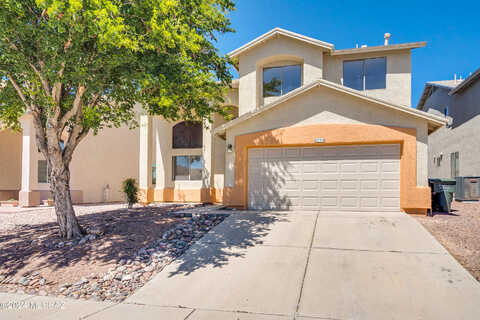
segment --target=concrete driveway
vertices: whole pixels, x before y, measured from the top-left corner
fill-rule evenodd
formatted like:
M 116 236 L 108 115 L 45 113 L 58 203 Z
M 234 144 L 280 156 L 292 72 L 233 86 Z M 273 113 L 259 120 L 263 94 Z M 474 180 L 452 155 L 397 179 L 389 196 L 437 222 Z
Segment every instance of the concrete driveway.
M 250 213 L 235 213 L 212 230 L 177 260 L 167 267 L 145 286 L 123 303 L 118 304 L 24 295 L 0 293 L 0 319 L 86 319 L 90 320 L 145 319 L 223 319 L 262 320 L 285 319 L 480 319 L 480 284 L 448 254 L 428 232 L 411 217 L 403 213 L 381 214 L 370 213 L 332 214 L 306 213 Z
M 165 269 L 123 304 L 108 309 L 98 314 L 99 319 L 114 319 L 122 316 L 127 304 L 137 306 L 136 318 L 155 312 L 159 319 L 164 315 L 170 319 L 406 319 L 478 319 L 480 315 L 480 284 L 418 223 L 411 217 L 402 213 L 337 213 L 333 214 L 305 213 L 249 213 L 233 214 L 187 251 L 185 255 Z

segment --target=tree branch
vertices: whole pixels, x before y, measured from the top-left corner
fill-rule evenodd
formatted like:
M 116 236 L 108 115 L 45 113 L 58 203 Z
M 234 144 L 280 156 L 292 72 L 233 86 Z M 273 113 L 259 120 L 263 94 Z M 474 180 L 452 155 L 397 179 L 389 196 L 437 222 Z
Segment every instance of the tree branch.
M 46 95 L 48 96 L 46 97 L 50 96 L 50 89 L 49 85 L 48 80 L 44 79 L 40 72 L 35 66 L 34 64 L 30 63 L 29 64 L 40 79 L 41 82 Z
M 33 110 L 35 111 L 32 111 L 34 126 L 36 134 L 36 139 L 38 147 L 46 159 L 48 159 L 48 146 L 41 119 L 41 115 L 37 110 Z
M 79 111 L 81 111 L 82 103 L 82 99 L 84 94 L 86 90 L 85 86 L 81 85 L 78 89 L 73 103 L 72 109 L 69 110 L 62 118 L 59 123 L 58 129 L 60 133 L 64 131 L 63 130 L 66 124 L 70 118 L 77 114 L 77 118 L 78 116 Z
M 15 81 L 10 74 L 7 74 L 7 76 L 9 80 L 17 92 L 17 93 L 29 111 L 31 108 L 32 107 L 28 104 L 27 100 L 20 87 Z

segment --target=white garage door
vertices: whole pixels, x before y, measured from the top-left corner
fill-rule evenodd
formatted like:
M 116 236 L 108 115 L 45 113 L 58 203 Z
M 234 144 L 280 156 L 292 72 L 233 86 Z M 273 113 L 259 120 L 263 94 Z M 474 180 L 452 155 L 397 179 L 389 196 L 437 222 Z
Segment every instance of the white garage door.
M 339 146 L 280 148 L 257 148 L 249 149 L 248 158 L 248 208 L 256 209 L 342 211 L 398 211 L 400 207 L 400 145 L 366 145 L 364 146 Z

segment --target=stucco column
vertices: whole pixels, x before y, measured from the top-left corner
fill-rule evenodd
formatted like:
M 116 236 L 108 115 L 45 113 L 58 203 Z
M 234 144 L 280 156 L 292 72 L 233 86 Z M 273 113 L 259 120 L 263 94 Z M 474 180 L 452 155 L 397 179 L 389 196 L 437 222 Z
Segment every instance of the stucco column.
M 155 117 L 154 122 L 155 123 L 154 127 L 155 133 L 154 132 L 155 149 L 156 179 L 154 198 L 155 201 L 166 201 L 168 189 L 167 183 L 168 177 L 171 173 L 172 169 L 168 162 L 171 161 L 171 155 L 170 153 L 172 141 L 172 124 L 164 119 L 163 117 Z
M 203 127 L 203 141 L 202 152 L 203 162 L 202 185 L 202 191 L 201 198 L 202 202 L 213 202 L 212 198 L 213 172 L 213 166 L 212 133 L 212 128 L 213 124 L 205 120 Z
M 139 201 L 143 203 L 147 203 L 153 201 L 152 174 L 152 152 L 153 148 L 152 141 L 152 117 L 147 115 L 140 116 L 140 126 L 139 133 L 140 139 L 139 148 L 140 152 L 139 157 L 139 182 L 140 194 Z
M 23 207 L 40 205 L 40 193 L 32 189 L 35 183 L 34 179 L 36 175 L 34 175 L 35 161 L 36 160 L 35 153 L 36 152 L 35 133 L 32 116 L 29 114 L 24 114 L 20 120 L 22 131 L 22 166 L 21 189 L 19 193 L 19 205 Z

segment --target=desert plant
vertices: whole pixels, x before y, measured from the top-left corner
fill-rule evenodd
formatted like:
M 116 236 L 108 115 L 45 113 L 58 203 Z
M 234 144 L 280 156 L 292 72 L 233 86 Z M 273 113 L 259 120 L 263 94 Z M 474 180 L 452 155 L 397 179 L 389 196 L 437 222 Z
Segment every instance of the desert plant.
M 122 190 L 125 195 L 128 204 L 128 208 L 132 208 L 134 204 L 138 202 L 138 187 L 135 179 L 133 178 L 128 178 L 123 181 L 122 186 Z

